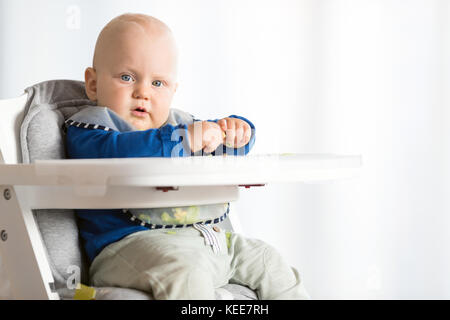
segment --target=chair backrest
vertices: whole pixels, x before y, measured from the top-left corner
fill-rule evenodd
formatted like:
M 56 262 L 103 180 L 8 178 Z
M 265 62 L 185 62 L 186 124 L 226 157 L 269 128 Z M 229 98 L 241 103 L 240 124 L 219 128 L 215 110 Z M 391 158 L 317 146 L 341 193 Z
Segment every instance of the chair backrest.
M 24 115 L 24 110 L 27 99 L 27 95 L 26 93 L 17 98 L 0 100 L 0 161 L 9 164 L 21 163 L 20 129 Z
M 31 163 L 37 159 L 53 159 L 64 153 L 64 148 L 61 138 L 61 124 L 64 120 L 64 112 L 73 113 L 79 110 L 71 104 L 66 102 L 67 98 L 62 93 L 69 95 L 75 91 L 73 96 L 82 98 L 81 85 L 72 81 L 49 81 L 26 89 L 23 95 L 15 99 L 0 100 L 0 163 L 12 164 L 25 163 Z M 63 290 L 60 296 L 64 297 L 67 281 L 72 274 L 67 271 L 69 266 L 78 266 L 81 270 L 81 280 L 86 283 L 87 276 L 87 269 L 80 247 L 76 222 L 73 210 L 51 209 L 41 209 L 32 211 L 42 238 L 54 280 L 56 291 Z M 54 96 L 59 97 L 66 108 L 62 111 L 51 108 L 49 103 Z M 80 99 L 80 104 L 85 100 Z M 46 93 L 50 98 L 46 98 Z

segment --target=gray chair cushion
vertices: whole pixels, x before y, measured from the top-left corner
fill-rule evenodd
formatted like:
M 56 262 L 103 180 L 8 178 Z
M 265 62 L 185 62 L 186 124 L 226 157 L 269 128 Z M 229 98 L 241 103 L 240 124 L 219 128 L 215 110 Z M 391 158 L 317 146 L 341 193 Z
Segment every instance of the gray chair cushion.
M 65 120 L 88 105 L 94 105 L 85 94 L 84 82 L 68 80 L 53 80 L 39 83 L 24 90 L 28 93 L 28 99 L 25 108 L 24 118 L 21 128 L 20 135 L 23 163 L 31 163 L 36 160 L 53 159 L 65 159 L 65 152 L 62 126 Z M 74 290 L 68 290 L 67 285 L 74 277 L 74 270 L 79 269 L 82 283 L 88 284 L 88 269 L 84 253 L 81 248 L 74 210 L 53 210 L 34 210 L 34 214 L 44 242 L 55 282 L 55 288 L 63 299 L 73 298 Z M 97 299 L 151 299 L 149 294 L 130 289 L 118 288 L 97 288 Z M 234 299 L 256 299 L 255 293 L 246 287 L 231 284 L 222 288 L 232 293 Z M 225 226 L 229 221 L 224 221 L 225 229 L 230 229 Z M 220 298 L 220 294 L 216 296 Z
M 54 80 L 40 83 L 26 89 L 28 97 L 25 107 L 24 117 L 20 131 L 20 141 L 22 153 L 22 162 L 31 163 L 38 159 L 60 159 L 65 158 L 64 142 L 61 129 L 65 119 L 77 112 L 87 105 L 94 105 L 85 94 L 83 82 L 67 80 Z M 88 272 L 78 236 L 78 230 L 73 210 L 53 210 L 34 210 L 34 214 L 41 233 L 42 238 L 46 248 L 51 270 L 55 281 L 55 287 L 57 291 L 67 288 L 67 282 L 73 275 L 74 267 L 78 267 L 81 283 L 88 283 L 87 276 Z

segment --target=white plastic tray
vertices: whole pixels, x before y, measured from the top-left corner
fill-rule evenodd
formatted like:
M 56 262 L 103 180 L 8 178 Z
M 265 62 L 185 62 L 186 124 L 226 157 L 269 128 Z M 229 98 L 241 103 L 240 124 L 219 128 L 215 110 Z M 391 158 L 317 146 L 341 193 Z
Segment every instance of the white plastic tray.
M 27 185 L 73 185 L 116 186 L 213 186 L 236 185 L 251 185 L 284 182 L 302 182 L 339 179 L 351 177 L 355 175 L 362 164 L 361 156 L 324 154 L 267 154 L 263 155 L 193 157 L 177 158 L 132 158 L 110 159 L 56 160 L 40 160 L 32 164 L 0 165 L 0 184 Z

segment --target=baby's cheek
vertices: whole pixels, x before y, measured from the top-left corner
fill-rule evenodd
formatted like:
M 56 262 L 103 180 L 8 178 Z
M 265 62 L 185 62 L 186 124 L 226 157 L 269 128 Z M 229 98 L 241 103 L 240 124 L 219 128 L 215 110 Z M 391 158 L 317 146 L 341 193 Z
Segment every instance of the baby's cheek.
M 153 122 L 154 123 L 156 127 L 161 127 L 167 120 L 169 116 L 169 114 L 170 108 L 168 107 L 166 108 L 159 108 L 155 110 L 151 113 Z
M 153 123 L 159 127 L 166 122 L 169 116 L 170 111 L 171 103 L 173 96 L 170 92 L 162 91 L 155 94 L 152 98 L 151 104 L 152 106 L 152 110 L 151 114 Z

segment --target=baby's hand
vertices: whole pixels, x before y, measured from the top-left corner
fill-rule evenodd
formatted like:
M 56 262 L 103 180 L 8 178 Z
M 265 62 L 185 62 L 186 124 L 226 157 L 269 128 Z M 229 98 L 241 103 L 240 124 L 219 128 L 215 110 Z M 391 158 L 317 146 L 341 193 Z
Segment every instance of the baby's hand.
M 217 149 L 218 146 L 223 143 L 224 138 L 224 134 L 220 127 L 217 123 L 208 121 L 197 121 L 192 124 L 188 126 L 188 137 L 192 152 L 196 152 L 203 149 L 206 153 L 210 153 Z
M 227 147 L 240 148 L 246 145 L 249 141 L 251 137 L 251 128 L 249 124 L 245 121 L 237 118 L 224 118 L 217 122 L 220 127 L 226 135 L 223 140 L 223 144 L 227 146 Z

